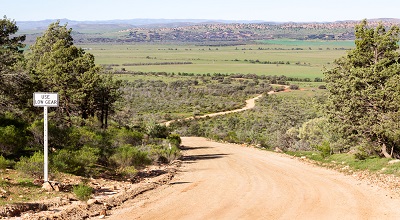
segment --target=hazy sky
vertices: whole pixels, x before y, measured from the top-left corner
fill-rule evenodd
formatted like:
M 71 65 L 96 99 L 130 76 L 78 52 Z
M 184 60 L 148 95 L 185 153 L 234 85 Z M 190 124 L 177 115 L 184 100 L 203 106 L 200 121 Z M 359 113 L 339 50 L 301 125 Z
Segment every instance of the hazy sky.
M 0 16 L 6 15 L 9 18 L 18 21 L 53 19 L 60 19 L 65 18 L 82 21 L 87 20 L 101 20 L 147 18 L 182 19 L 212 19 L 235 20 L 292 21 L 325 21 L 348 20 L 360 20 L 366 18 L 400 18 L 400 0 L 394 0 L 277 0 L 198 0 L 194 1 L 190 0 L 0 0 Z

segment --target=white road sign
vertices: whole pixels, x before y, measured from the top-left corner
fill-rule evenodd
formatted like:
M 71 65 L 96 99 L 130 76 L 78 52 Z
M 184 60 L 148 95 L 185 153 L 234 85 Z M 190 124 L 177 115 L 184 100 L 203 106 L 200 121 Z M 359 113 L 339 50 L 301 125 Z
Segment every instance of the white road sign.
M 51 107 L 58 107 L 58 93 L 49 93 L 35 92 L 33 98 L 33 105 L 37 107 L 46 107 L 44 106 Z
M 43 107 L 44 111 L 44 163 L 44 182 L 48 182 L 48 107 L 58 107 L 59 100 L 58 97 L 58 93 L 35 92 L 33 95 L 33 105 L 36 107 Z

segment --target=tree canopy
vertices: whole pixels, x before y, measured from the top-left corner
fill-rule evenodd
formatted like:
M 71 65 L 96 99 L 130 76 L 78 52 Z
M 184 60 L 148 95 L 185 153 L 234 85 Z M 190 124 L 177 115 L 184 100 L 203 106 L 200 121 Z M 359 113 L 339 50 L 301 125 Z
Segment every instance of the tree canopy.
M 30 53 L 27 57 L 27 67 L 30 71 L 30 75 L 35 86 L 35 91 L 51 92 L 55 92 L 59 93 L 60 99 L 60 106 L 57 108 L 58 118 L 63 120 L 66 124 L 71 125 L 73 118 L 76 117 L 83 119 L 96 116 L 97 113 L 104 118 L 104 99 L 107 99 L 108 109 L 117 101 L 119 94 L 109 90 L 104 93 L 104 88 L 108 88 L 112 87 L 117 91 L 119 83 L 112 85 L 115 81 L 104 76 L 100 75 L 101 68 L 94 64 L 94 56 L 80 48 L 74 46 L 71 34 L 72 29 L 67 29 L 66 25 L 61 26 L 58 21 L 49 26 L 44 35 L 38 38 L 35 44 L 32 44 Z M 111 93 L 113 94 L 113 100 L 110 99 Z M 98 90 L 102 90 L 101 94 Z
M 10 68 L 22 57 L 22 48 L 26 46 L 22 42 L 26 39 L 25 35 L 15 36 L 18 30 L 18 26 L 16 26 L 16 22 L 11 20 L 4 16 L 3 19 L 0 19 L 0 74 L 2 75 L 9 72 Z
M 399 26 L 393 26 L 389 28 L 385 27 L 381 24 L 375 28 L 369 27 L 367 21 L 365 20 L 355 27 L 355 39 L 356 48 L 348 52 L 347 55 L 335 61 L 336 66 L 332 69 L 325 71 L 325 79 L 327 83 L 327 88 L 329 92 L 326 108 L 327 115 L 335 129 L 349 144 L 358 146 L 363 151 L 370 154 L 376 152 L 387 157 L 399 157 L 400 151 L 400 140 L 399 136 L 400 122 L 400 62 L 400 56 L 398 52 L 399 32 Z
M 16 76 L 14 76 L 14 70 L 15 64 L 19 61 L 23 59 L 23 52 L 22 48 L 26 46 L 22 43 L 25 39 L 25 35 L 18 36 L 14 35 L 18 32 L 18 27 L 15 21 L 11 20 L 4 16 L 3 19 L 0 19 L 0 112 L 5 109 L 9 108 L 10 99 L 10 95 L 15 87 L 16 82 L 15 78 L 19 78 Z

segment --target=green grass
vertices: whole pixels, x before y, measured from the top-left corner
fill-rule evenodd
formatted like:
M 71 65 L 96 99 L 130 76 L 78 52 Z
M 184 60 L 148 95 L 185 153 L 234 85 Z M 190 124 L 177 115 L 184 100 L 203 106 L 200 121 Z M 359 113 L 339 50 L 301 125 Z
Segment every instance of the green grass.
M 110 65 L 110 64 L 119 65 L 112 67 L 116 70 L 123 68 L 130 71 L 179 73 L 182 72 L 199 74 L 214 73 L 234 73 L 266 75 L 285 75 L 289 77 L 296 77 L 313 79 L 317 77 L 323 78 L 323 71 L 324 67 L 331 68 L 334 60 L 344 55 L 347 51 L 328 49 L 325 47 L 321 49 L 315 48 L 309 50 L 308 47 L 314 47 L 315 42 L 309 41 L 299 41 L 306 50 L 292 50 L 293 46 L 287 43 L 283 46 L 279 45 L 261 44 L 219 47 L 214 47 L 190 45 L 142 44 L 116 45 L 104 44 L 106 45 L 78 45 L 83 48 L 88 48 L 88 52 L 94 55 L 97 64 Z M 122 66 L 123 64 L 132 63 L 159 63 L 161 62 L 191 62 L 194 64 L 165 65 Z M 249 60 L 254 60 L 274 62 L 280 61 L 291 63 L 289 64 L 268 64 L 250 63 Z M 280 49 L 282 46 L 284 50 Z
M 355 44 L 353 40 L 342 40 L 344 41 L 338 40 L 308 40 L 284 39 L 273 39 L 271 40 L 267 40 L 257 41 L 264 44 L 273 45 L 292 46 L 296 46 L 302 48 L 309 48 L 307 47 L 316 48 L 326 48 L 328 47 L 332 49 L 337 48 L 345 48 L 347 49 L 352 48 L 356 45 Z
M 387 174 L 393 174 L 400 177 L 400 163 L 389 164 L 390 159 L 386 158 L 374 157 L 370 157 L 363 160 L 356 159 L 353 154 L 334 154 L 327 157 L 322 157 L 321 152 L 315 152 L 299 151 L 297 152 L 285 152 L 288 154 L 293 156 L 300 157 L 304 156 L 309 159 L 320 162 L 324 165 L 330 166 L 334 166 L 338 165 L 342 167 L 348 166 L 351 170 L 367 170 L 373 172 L 377 172 Z

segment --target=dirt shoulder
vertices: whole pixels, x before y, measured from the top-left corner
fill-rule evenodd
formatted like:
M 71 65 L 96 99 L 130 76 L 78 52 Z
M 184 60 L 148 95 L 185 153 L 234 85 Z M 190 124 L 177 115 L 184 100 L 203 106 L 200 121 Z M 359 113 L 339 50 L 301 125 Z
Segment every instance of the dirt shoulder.
M 176 173 L 177 169 L 180 165 L 179 161 L 173 164 L 164 166 L 152 166 L 142 171 L 144 175 L 139 182 L 125 181 L 120 181 L 108 179 L 90 179 L 88 184 L 94 189 L 94 193 L 91 199 L 87 201 L 78 201 L 72 193 L 59 193 L 60 196 L 52 199 L 41 201 L 7 205 L 0 208 L 0 213 L 3 218 L 12 219 L 25 219 L 29 220 L 50 219 L 78 220 L 93 217 L 99 218 L 102 214 L 106 216 L 108 211 L 123 204 L 125 202 L 132 199 L 145 192 L 156 188 L 169 182 Z M 49 192 L 43 189 L 43 193 L 55 193 Z

